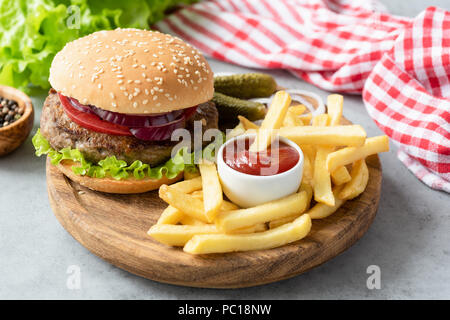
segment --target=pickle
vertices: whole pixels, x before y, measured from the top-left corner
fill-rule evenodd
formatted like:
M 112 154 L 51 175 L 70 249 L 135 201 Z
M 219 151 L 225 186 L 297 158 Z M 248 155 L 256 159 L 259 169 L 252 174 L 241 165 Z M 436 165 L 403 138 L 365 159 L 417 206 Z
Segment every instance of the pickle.
M 215 91 L 214 96 L 212 101 L 216 104 L 217 109 L 219 113 L 219 117 L 220 121 L 238 121 L 237 116 L 240 115 L 244 116 L 251 121 L 255 121 L 264 118 L 266 114 L 266 109 L 264 104 L 256 102 L 251 101 L 243 100 L 225 95 Z
M 245 74 L 239 74 L 227 76 L 219 76 L 215 77 L 214 82 L 215 91 L 226 95 L 242 99 L 247 99 L 265 97 L 269 97 L 276 91 L 277 85 L 273 77 L 267 74 L 257 73 L 247 73 Z

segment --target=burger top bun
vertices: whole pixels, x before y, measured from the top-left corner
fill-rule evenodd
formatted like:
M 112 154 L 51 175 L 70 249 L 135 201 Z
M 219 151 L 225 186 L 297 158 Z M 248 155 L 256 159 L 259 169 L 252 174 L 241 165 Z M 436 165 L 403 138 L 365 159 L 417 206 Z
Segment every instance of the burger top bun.
M 66 44 L 64 48 L 56 55 L 51 65 L 49 81 L 53 88 L 64 95 L 77 99 L 81 104 L 91 105 L 110 111 L 128 114 L 147 114 L 167 112 L 191 107 L 210 100 L 213 96 L 214 88 L 213 74 L 207 61 L 197 49 L 175 37 L 157 32 L 134 29 L 118 29 L 109 31 L 99 31 Z

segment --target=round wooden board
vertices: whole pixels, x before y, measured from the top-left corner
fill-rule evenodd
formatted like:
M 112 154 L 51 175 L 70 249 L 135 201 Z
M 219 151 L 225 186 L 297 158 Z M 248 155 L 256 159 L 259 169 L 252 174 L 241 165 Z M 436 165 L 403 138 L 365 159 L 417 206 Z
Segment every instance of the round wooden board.
M 47 160 L 47 180 L 50 203 L 56 216 L 65 229 L 78 241 L 96 255 L 113 264 L 132 273 L 156 281 L 186 286 L 216 288 L 233 288 L 255 286 L 277 281 L 298 275 L 329 260 L 348 248 L 364 234 L 375 217 L 379 201 L 382 175 L 381 166 L 378 156 L 373 156 L 367 159 L 370 175 L 369 183 L 364 193 L 356 199 L 346 202 L 334 215 L 322 220 L 313 220 L 312 230 L 306 238 L 294 243 L 270 250 L 194 256 L 183 252 L 181 248 L 172 248 L 156 242 L 145 233 L 155 223 L 166 204 L 160 200 L 156 191 L 133 195 L 114 195 L 92 191 L 68 179 Z

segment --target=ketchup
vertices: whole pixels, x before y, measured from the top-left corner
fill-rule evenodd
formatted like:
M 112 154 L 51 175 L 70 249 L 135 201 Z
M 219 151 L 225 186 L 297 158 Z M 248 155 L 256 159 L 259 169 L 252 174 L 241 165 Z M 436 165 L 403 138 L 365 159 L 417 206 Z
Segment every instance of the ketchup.
M 251 175 L 264 176 L 268 176 L 277 174 L 288 171 L 298 163 L 300 156 L 296 149 L 278 140 L 274 143 L 265 151 L 256 153 L 248 151 L 253 138 L 246 138 L 245 141 L 239 139 L 228 145 L 223 151 L 223 158 L 225 163 L 230 167 L 239 172 Z

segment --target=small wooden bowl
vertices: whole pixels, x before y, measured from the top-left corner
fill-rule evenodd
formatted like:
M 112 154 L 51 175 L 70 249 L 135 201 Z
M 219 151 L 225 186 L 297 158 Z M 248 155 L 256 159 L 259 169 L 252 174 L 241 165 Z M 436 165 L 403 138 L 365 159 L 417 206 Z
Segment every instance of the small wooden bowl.
M 34 111 L 31 99 L 26 94 L 19 90 L 11 87 L 0 85 L 0 96 L 7 99 L 16 101 L 19 107 L 24 108 L 24 113 L 20 119 L 5 127 L 0 128 L 0 156 L 8 154 L 16 149 L 26 140 L 32 129 L 34 121 Z

